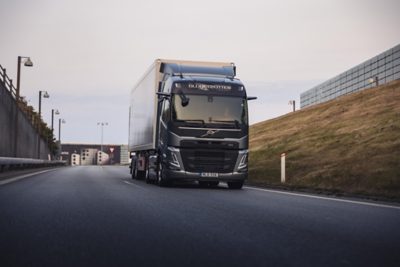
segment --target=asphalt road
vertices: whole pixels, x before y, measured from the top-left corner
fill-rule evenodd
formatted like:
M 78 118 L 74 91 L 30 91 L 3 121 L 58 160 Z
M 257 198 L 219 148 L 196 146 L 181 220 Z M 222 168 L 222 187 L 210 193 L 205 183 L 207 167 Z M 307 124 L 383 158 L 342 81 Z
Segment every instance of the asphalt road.
M 162 188 L 129 178 L 128 167 L 118 167 L 82 166 L 57 169 L 0 186 L 0 266 L 400 266 L 400 208 L 318 198 L 245 188 L 241 190 L 228 190 L 224 184 L 214 189 L 200 188 L 195 185 L 183 185 L 170 188 Z

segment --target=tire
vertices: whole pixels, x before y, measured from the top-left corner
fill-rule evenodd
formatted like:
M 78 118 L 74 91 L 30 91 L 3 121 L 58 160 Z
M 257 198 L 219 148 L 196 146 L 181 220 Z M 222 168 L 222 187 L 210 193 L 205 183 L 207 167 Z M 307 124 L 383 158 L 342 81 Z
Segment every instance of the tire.
M 144 173 L 145 182 L 148 184 L 152 183 L 151 182 L 150 178 L 149 177 L 149 167 L 148 165 Z
M 135 166 L 133 173 L 133 177 L 132 175 L 133 179 L 138 179 L 138 173 L 137 166 Z
M 131 165 L 130 172 L 132 180 L 133 179 L 137 178 L 135 176 L 135 169 L 132 163 Z
M 227 182 L 229 188 L 232 189 L 241 189 L 243 187 L 244 181 L 236 181 L 234 182 Z
M 164 167 L 162 163 L 161 162 L 158 164 L 157 177 L 157 184 L 161 187 L 165 187 L 169 185 L 170 184 L 168 180 L 166 179 L 166 175 L 164 171 Z

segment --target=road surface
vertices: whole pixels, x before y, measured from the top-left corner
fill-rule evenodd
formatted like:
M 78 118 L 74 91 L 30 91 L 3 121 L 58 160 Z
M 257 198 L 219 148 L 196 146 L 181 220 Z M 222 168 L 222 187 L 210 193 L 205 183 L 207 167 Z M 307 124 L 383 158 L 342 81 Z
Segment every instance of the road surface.
M 395 206 L 366 204 L 350 201 L 343 201 L 263 190 L 246 187 L 242 190 L 228 190 L 225 184 L 213 189 L 197 187 L 193 184 L 162 188 L 129 178 L 128 167 L 79 166 L 59 168 L 0 186 L 0 266 L 400 266 L 400 208 Z

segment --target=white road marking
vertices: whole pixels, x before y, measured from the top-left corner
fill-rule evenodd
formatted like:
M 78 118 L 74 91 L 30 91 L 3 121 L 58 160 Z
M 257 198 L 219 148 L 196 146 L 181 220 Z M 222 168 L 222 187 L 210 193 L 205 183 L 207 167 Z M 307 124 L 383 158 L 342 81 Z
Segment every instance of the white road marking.
M 135 187 L 144 188 L 134 183 L 124 180 L 123 182 L 130 185 L 137 186 Z
M 55 170 L 56 169 L 51 169 L 49 170 L 45 170 L 37 172 L 31 173 L 26 174 L 15 177 L 0 181 L 0 186 L 3 185 L 17 181 L 32 176 Z
M 395 209 L 400 210 L 400 206 L 396 206 L 384 204 L 375 203 L 358 201 L 350 200 L 335 198 L 326 197 L 311 195 L 299 193 L 295 193 L 276 190 L 265 189 L 261 188 L 246 186 L 244 188 L 261 191 L 269 192 L 273 193 L 289 195 L 305 197 L 317 199 L 329 200 L 333 201 L 350 203 L 355 204 L 370 206 L 378 207 Z

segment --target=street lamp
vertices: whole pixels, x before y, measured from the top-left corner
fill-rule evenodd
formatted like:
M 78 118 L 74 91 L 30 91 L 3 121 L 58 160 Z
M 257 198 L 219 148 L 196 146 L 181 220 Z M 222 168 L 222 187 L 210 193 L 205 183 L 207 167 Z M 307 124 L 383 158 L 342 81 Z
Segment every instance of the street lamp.
M 53 135 L 54 133 L 54 115 L 58 115 L 61 113 L 57 110 L 59 109 L 52 109 L 51 118 L 51 130 Z
M 19 103 L 20 99 L 20 75 L 22 59 L 26 59 L 24 63 L 24 66 L 28 67 L 32 67 L 33 65 L 32 61 L 31 61 L 30 57 L 20 56 L 18 56 L 17 67 L 17 81 L 16 96 L 16 100 L 17 104 Z M 18 147 L 17 149 L 18 143 L 17 141 L 18 137 L 18 130 L 19 132 L 18 125 L 18 112 L 15 112 L 14 127 L 14 136 L 15 134 L 14 143 L 14 157 L 17 157 L 18 155 Z
M 43 98 L 49 98 L 50 96 L 47 91 L 39 91 L 39 118 L 41 118 L 41 104 L 42 92 L 43 94 Z
M 101 126 L 101 150 L 99 151 L 103 152 L 103 127 L 108 125 L 108 122 L 99 122 L 96 124 Z
M 60 118 L 59 121 L 59 126 L 58 139 L 60 143 L 60 147 L 61 145 L 61 138 L 60 140 L 61 136 L 61 124 L 65 124 L 66 122 L 65 120 Z
M 33 62 L 31 61 L 30 57 L 22 56 L 18 56 L 17 75 L 17 80 L 16 97 L 17 101 L 19 101 L 20 93 L 20 75 L 22 59 L 26 59 L 24 62 L 24 66 L 28 67 L 32 67 L 33 66 Z
M 293 112 L 295 112 L 295 100 L 290 100 L 289 102 L 290 103 L 288 104 L 293 106 Z
M 59 129 L 58 133 L 59 147 L 59 157 L 61 160 L 61 148 L 62 150 L 61 141 L 61 124 L 65 124 L 67 122 L 63 119 L 59 118 Z
M 43 91 L 39 90 L 39 113 L 38 136 L 38 157 L 40 160 L 40 142 L 42 130 L 41 110 L 41 106 L 42 92 L 44 98 L 48 98 L 50 97 L 47 91 Z

